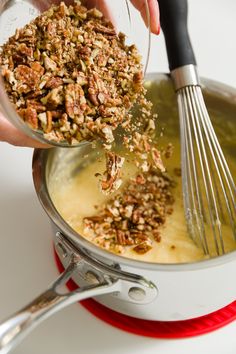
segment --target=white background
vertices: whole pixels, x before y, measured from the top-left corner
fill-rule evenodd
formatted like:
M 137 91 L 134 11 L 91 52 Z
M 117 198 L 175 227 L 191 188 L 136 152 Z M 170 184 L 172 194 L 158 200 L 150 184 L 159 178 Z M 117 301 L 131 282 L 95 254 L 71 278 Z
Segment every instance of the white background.
M 54 264 L 50 224 L 38 201 L 34 191 L 31 174 L 31 166 L 32 150 L 28 149 L 12 147 L 4 143 L 0 143 L 0 314 L 0 320 L 4 318 L 24 305 L 45 288 L 57 275 L 57 270 Z M 229 325 L 211 334 L 184 340 L 159 340 L 140 337 L 125 333 L 106 324 L 95 318 L 77 303 L 50 318 L 32 333 L 14 352 L 18 354 L 74 354 L 78 353 L 95 354 L 139 354 L 143 353 L 180 354 L 236 354 L 236 322 Z M 189 0 L 189 28 L 199 67 L 199 71 L 202 76 L 220 81 L 236 87 L 236 0 Z M 163 35 L 152 38 L 152 49 L 150 63 L 148 71 L 168 71 Z M 226 274 L 234 281 L 234 274 Z

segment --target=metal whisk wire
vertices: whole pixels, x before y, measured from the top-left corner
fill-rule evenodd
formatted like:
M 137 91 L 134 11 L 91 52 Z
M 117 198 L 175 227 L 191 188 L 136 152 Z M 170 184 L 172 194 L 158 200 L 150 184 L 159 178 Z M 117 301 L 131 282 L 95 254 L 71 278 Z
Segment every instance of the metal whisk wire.
M 215 133 L 208 113 L 205 104 L 200 85 L 191 85 L 180 89 L 177 92 L 180 119 L 182 168 L 183 180 L 183 192 L 185 209 L 188 228 L 190 234 L 195 241 L 202 246 L 205 254 L 215 254 L 219 255 L 225 253 L 224 236 L 222 230 L 222 225 L 227 223 L 228 219 L 231 226 L 234 239 L 236 240 L 236 188 L 231 174 L 225 158 Z M 212 236 L 214 243 L 214 249 L 208 245 Z M 225 208 L 229 214 L 227 218 L 225 214 Z
M 160 9 L 161 26 L 164 33 L 171 76 L 176 90 L 179 110 L 181 143 L 183 198 L 187 224 L 189 232 L 194 241 L 199 244 L 207 255 L 219 255 L 227 252 L 225 224 L 231 232 L 232 240 L 236 241 L 236 187 L 229 168 L 215 133 L 205 104 L 197 71 L 196 61 L 187 28 L 188 5 L 187 0 L 158 0 Z

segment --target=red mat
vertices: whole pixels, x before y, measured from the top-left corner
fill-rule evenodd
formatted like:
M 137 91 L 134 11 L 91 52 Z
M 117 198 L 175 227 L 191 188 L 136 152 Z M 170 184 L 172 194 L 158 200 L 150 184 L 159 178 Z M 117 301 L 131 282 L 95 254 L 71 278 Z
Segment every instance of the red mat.
M 171 339 L 191 337 L 208 333 L 220 328 L 232 322 L 236 317 L 236 301 L 222 309 L 208 315 L 203 316 L 196 319 L 189 320 L 168 322 L 160 321 L 152 321 L 139 319 L 124 315 L 110 309 L 109 309 L 92 299 L 88 299 L 80 302 L 80 304 L 96 317 L 105 322 L 115 327 L 130 333 L 147 337 Z M 55 260 L 60 273 L 64 271 L 63 266 L 55 251 Z M 68 289 L 72 291 L 78 288 L 78 287 L 71 279 L 67 284 Z

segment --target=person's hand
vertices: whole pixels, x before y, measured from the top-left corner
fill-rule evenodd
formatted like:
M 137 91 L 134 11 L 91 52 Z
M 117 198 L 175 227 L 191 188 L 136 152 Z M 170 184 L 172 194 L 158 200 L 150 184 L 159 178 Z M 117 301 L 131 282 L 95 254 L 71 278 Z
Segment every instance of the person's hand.
M 46 148 L 50 146 L 42 144 L 39 142 L 29 137 L 15 127 L 0 113 L 0 141 L 9 143 L 16 146 L 21 146 L 37 148 Z M 150 16 L 150 27 L 153 34 L 159 34 L 160 28 L 159 13 L 159 9 L 157 0 L 147 0 Z M 109 18 L 110 16 L 109 9 L 107 5 L 106 0 L 84 0 L 83 2 L 86 6 L 90 8 L 95 7 L 99 8 L 104 15 Z M 137 9 L 140 13 L 146 25 L 148 24 L 148 21 L 146 9 L 146 0 L 131 0 L 131 2 Z M 72 2 L 71 0 L 67 0 L 66 3 L 68 4 Z M 40 6 L 38 0 L 37 2 L 37 6 Z M 58 0 L 59 4 L 62 0 Z
M 146 4 L 148 5 L 150 16 L 150 26 L 152 33 L 157 34 L 159 34 L 160 30 L 160 21 L 159 10 L 158 1 L 156 0 L 130 0 L 131 2 L 140 13 L 146 25 L 148 24 L 148 21 L 146 8 Z M 109 8 L 108 7 L 108 3 L 106 3 L 106 0 L 84 0 L 84 4 L 89 8 L 95 7 L 99 8 L 102 13 L 107 17 L 109 18 L 110 16 Z
M 10 143 L 11 145 L 28 147 L 39 148 L 45 148 L 50 147 L 49 145 L 45 145 L 29 137 L 10 123 L 0 112 L 0 141 Z
M 159 34 L 160 30 L 160 19 L 158 1 L 156 0 L 147 0 L 150 16 L 150 24 L 151 32 L 155 34 Z M 146 4 L 145 0 L 131 0 L 132 4 L 139 10 L 146 25 L 148 24 L 148 21 L 146 8 Z

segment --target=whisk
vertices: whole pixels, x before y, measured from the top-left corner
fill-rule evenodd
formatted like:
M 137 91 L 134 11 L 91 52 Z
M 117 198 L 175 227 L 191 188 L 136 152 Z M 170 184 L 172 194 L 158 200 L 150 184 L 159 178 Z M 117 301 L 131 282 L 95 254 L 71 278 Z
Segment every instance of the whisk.
M 161 24 L 165 38 L 170 70 L 177 95 L 180 125 L 182 182 L 184 207 L 189 234 L 196 243 L 201 246 L 205 254 L 209 256 L 220 255 L 227 252 L 225 225 L 230 232 L 231 243 L 236 240 L 236 189 L 234 181 L 211 122 L 204 100 L 197 71 L 196 62 L 187 27 L 187 17 L 188 7 L 187 0 L 159 0 Z

